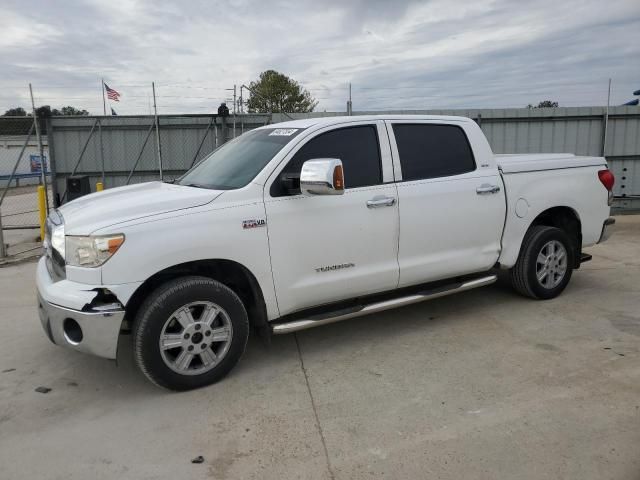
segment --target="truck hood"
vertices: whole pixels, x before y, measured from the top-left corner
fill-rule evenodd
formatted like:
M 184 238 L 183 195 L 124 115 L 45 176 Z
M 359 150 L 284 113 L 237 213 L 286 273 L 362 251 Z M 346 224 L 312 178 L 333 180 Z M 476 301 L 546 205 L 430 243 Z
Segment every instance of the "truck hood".
M 197 207 L 211 202 L 220 195 L 223 191 L 176 185 L 159 182 L 146 183 L 110 189 L 81 197 L 60 207 L 59 210 L 64 218 L 66 234 L 75 235 L 87 235 L 99 229 L 125 222 L 174 211 Z

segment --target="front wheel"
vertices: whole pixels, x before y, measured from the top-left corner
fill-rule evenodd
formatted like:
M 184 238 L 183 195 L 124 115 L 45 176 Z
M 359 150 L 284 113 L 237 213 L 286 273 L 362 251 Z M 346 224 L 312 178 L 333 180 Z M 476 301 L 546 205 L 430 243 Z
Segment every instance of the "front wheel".
M 569 237 L 563 230 L 553 227 L 538 225 L 530 228 L 525 235 L 517 262 L 510 271 L 511 282 L 516 291 L 526 296 L 537 299 L 550 299 L 559 295 L 565 288 L 570 280 L 575 262 L 575 250 Z
M 155 384 L 173 390 L 187 390 L 211 384 L 224 377 L 235 365 L 244 351 L 249 333 L 247 312 L 241 300 L 231 289 L 212 279 L 204 277 L 183 277 L 165 283 L 152 293 L 142 305 L 136 318 L 133 335 L 135 360 L 141 371 Z

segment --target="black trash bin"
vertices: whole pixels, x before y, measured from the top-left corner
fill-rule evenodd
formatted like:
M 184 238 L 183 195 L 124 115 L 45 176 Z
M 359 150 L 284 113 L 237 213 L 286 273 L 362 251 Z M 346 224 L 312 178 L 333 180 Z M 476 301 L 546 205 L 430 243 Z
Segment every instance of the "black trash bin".
M 90 182 L 89 176 L 71 176 L 67 178 L 67 201 L 71 201 L 75 199 L 88 194 L 91 193 Z

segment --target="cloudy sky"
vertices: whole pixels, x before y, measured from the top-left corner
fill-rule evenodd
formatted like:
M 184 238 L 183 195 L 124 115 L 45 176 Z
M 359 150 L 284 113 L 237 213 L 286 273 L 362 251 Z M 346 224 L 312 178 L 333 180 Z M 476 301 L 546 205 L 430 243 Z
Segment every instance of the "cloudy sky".
M 254 80 L 264 69 L 276 69 L 296 79 L 319 100 L 318 110 L 343 111 L 351 82 L 354 110 L 428 108 L 517 107 L 547 99 L 559 100 L 561 106 L 605 105 L 608 77 L 613 79 L 612 104 L 620 104 L 632 98 L 632 92 L 640 88 L 640 0 L 553 0 L 537 1 L 477 0 L 471 1 L 435 0 L 416 1 L 394 0 L 197 1 L 73 0 L 0 0 L 0 113 L 12 106 L 28 107 L 28 82 L 33 84 L 37 103 L 59 107 L 69 104 L 102 114 L 100 78 L 122 94 L 121 101 L 110 104 L 120 114 L 150 113 L 151 82 L 156 81 L 159 113 L 206 113 L 233 94 L 226 89 Z

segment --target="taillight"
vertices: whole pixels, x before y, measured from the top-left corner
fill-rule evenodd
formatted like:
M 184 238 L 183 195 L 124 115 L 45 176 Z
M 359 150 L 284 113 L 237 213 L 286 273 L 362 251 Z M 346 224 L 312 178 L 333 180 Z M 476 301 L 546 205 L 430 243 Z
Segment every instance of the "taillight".
M 613 174 L 607 169 L 603 170 L 598 171 L 598 176 L 601 182 L 604 186 L 609 192 L 613 190 L 612 189 L 614 185 L 615 179 Z
M 598 171 L 598 175 L 599 179 L 604 186 L 608 192 L 608 199 L 607 203 L 610 207 L 613 202 L 613 194 L 612 189 L 614 185 L 615 179 L 614 175 L 607 169 Z

